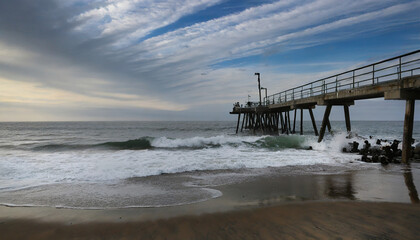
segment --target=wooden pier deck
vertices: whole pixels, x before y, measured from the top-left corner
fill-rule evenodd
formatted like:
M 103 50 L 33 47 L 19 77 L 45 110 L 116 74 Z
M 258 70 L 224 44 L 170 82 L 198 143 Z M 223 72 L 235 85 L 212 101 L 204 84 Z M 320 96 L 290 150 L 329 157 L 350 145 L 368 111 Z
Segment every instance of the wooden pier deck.
M 300 110 L 300 134 L 303 134 L 303 110 L 308 110 L 310 115 L 315 134 L 319 136 L 318 141 L 322 141 L 326 130 L 331 130 L 329 119 L 332 106 L 343 106 L 347 131 L 351 132 L 351 126 L 349 110 L 349 106 L 354 105 L 354 101 L 363 99 L 380 98 L 387 100 L 406 100 L 406 112 L 404 122 L 403 153 L 402 159 L 405 163 L 410 155 L 414 116 L 414 110 L 415 100 L 420 99 L 420 49 L 409 53 L 364 66 L 318 80 L 265 97 L 263 101 L 257 102 L 249 102 L 242 106 L 236 103 L 230 114 L 238 114 L 236 132 L 246 129 L 264 134 L 295 133 L 297 111 Z M 318 131 L 312 109 L 321 104 L 326 107 L 320 131 Z M 293 125 L 290 116 L 291 110 L 294 110 Z M 241 125 L 241 114 L 243 116 Z

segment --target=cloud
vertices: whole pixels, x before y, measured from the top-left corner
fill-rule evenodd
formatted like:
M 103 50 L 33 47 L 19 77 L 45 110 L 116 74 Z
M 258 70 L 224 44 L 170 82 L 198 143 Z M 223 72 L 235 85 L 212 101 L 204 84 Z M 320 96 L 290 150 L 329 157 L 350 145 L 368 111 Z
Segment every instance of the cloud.
M 81 0 L 62 1 L 46 0 L 41 4 L 32 0 L 0 1 L 0 78 L 6 81 L 22 82 L 28 92 L 39 93 L 36 98 L 26 102 L 34 101 L 38 104 L 49 104 L 47 100 L 41 103 L 43 93 L 47 97 L 54 91 L 63 97 L 55 101 L 65 105 L 81 105 L 86 102 L 86 107 L 99 107 L 119 108 L 125 106 L 132 108 L 172 111 L 194 109 L 211 104 L 227 104 L 245 96 L 250 91 L 255 94 L 255 80 L 252 75 L 256 68 L 262 73 L 271 93 L 312 80 L 316 76 L 322 77 L 346 68 L 345 64 L 358 65 L 353 61 L 349 61 L 326 68 L 318 73 L 298 73 L 272 63 L 265 65 L 260 62 L 245 61 L 243 66 L 231 66 L 225 62 L 255 56 L 262 57 L 347 39 L 357 36 L 364 36 L 400 26 L 420 22 L 417 13 L 420 8 L 419 1 L 391 1 L 345 0 L 338 3 L 332 0 L 277 1 L 250 7 L 242 11 L 203 21 L 199 14 L 210 7 L 216 7 L 222 0 L 173 0 L 163 1 L 141 0 L 97 0 L 93 1 Z M 179 29 L 177 23 L 190 16 L 195 22 Z M 330 60 L 319 64 L 329 65 Z M 159 32 L 165 26 L 165 31 Z
M 108 0 L 105 5 L 82 13 L 72 18 L 72 21 L 81 22 L 81 24 L 74 29 L 88 35 L 93 38 L 104 37 L 111 35 L 116 36 L 121 36 L 111 45 L 117 48 L 126 47 L 131 45 L 139 39 L 149 34 L 154 30 L 168 25 L 175 22 L 184 16 L 216 4 L 222 0 L 187 0 L 183 1 L 175 0 L 161 1 L 139 0 Z
M 78 106 L 89 107 L 137 108 L 163 110 L 176 111 L 186 110 L 186 106 L 179 104 L 164 101 L 154 98 L 147 98 L 137 95 L 113 93 L 96 91 L 93 95 L 79 94 L 60 89 L 54 89 L 46 87 L 39 87 L 34 83 L 18 82 L 0 78 L 0 83 L 2 87 L 0 90 L 0 102 L 7 103 L 27 104 L 28 106 L 35 105 L 52 105 L 59 106 L 65 105 L 77 108 Z
M 406 3 L 377 10 L 378 6 L 366 7 L 364 1 L 352 1 L 341 4 L 333 4 L 333 1 L 316 1 L 300 6 L 283 9 L 286 4 L 283 2 L 270 4 L 249 9 L 241 13 L 228 16 L 173 31 L 144 41 L 136 47 L 137 51 L 148 53 L 138 55 L 137 60 L 154 59 L 159 60 L 160 64 L 176 63 L 186 59 L 201 60 L 207 65 L 215 62 L 264 53 L 269 48 L 276 44 L 281 44 L 295 39 L 301 42 L 308 42 L 309 37 L 325 32 L 367 21 L 401 13 L 415 8 L 419 8 L 420 4 Z M 368 26 L 372 29 L 387 27 L 382 25 Z M 317 38 L 317 45 L 327 41 Z M 365 13 L 359 14 L 361 6 L 365 8 Z M 342 17 L 353 13 L 359 13 L 350 17 Z M 336 19 L 326 23 L 325 19 Z
M 324 33 L 338 30 L 374 20 L 378 20 L 412 10 L 414 8 L 419 8 L 419 4 L 407 3 L 388 6 L 381 4 L 368 4 L 364 1 L 349 1 L 337 5 L 330 1 L 315 1 L 299 6 L 288 6 L 288 2 L 275 3 L 249 9 L 240 13 L 197 24 L 148 39 L 133 48 L 140 53 L 132 58 L 132 62 L 144 63 L 149 59 L 154 60 L 149 64 L 142 64 L 137 70 L 141 72 L 157 72 L 161 69 L 170 69 L 178 74 L 184 74 L 189 77 L 176 81 L 169 81 L 165 82 L 164 77 L 160 78 L 161 83 L 175 88 L 196 82 L 198 78 L 188 76 L 196 69 L 202 69 L 219 62 L 254 55 L 262 54 L 279 49 L 294 49 L 323 44 L 329 41 L 350 37 L 351 34 L 340 36 L 327 37 Z M 353 30 L 361 33 L 387 27 L 379 24 L 368 24 L 359 30 Z M 361 8 L 365 10 L 361 13 Z

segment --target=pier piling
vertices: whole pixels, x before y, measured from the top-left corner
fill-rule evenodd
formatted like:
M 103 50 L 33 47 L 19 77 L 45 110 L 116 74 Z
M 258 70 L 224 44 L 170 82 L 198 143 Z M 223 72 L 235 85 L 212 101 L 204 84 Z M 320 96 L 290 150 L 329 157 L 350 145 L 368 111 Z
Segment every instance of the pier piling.
M 326 125 L 327 123 L 328 132 L 331 133 L 332 132 L 331 128 L 332 130 L 331 126 L 329 118 L 328 117 L 327 121 Z
M 409 159 L 411 156 L 411 150 L 413 126 L 414 118 L 414 114 L 415 100 L 413 99 L 409 99 L 407 100 L 406 101 L 406 106 L 404 122 L 402 150 L 402 162 L 407 164 L 408 162 L 409 164 Z
M 245 113 L 242 120 L 241 130 L 240 130 L 242 133 L 244 126 L 244 122 L 245 124 L 247 114 Z
M 311 108 L 307 109 L 309 110 L 310 115 L 313 127 L 315 134 L 315 136 L 319 136 L 319 135 L 316 124 L 312 109 Z
M 282 135 L 285 131 L 284 130 L 284 123 L 283 112 L 281 112 L 279 114 L 280 116 L 281 130 Z
M 301 116 L 300 121 L 300 135 L 303 135 L 303 108 L 299 109 L 302 111 L 300 111 L 301 115 L 300 113 Z
M 241 114 L 238 114 L 238 117 L 236 129 L 236 135 L 238 132 L 240 121 Z
M 350 120 L 349 107 L 348 105 L 344 105 L 345 120 L 347 132 L 351 132 L 351 125 Z
M 326 127 L 327 125 L 331 125 L 329 123 L 329 116 L 331 111 L 332 105 L 330 104 L 329 103 L 326 107 L 322 123 L 318 140 L 318 142 L 321 142 L 323 139 L 325 133 Z

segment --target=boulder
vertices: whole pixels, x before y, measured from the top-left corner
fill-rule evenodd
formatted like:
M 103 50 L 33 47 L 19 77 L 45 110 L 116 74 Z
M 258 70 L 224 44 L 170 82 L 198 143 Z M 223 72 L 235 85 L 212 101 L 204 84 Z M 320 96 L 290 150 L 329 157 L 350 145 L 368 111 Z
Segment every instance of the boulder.
M 418 143 L 414 145 L 414 148 L 413 153 L 416 154 L 420 154 L 420 143 Z

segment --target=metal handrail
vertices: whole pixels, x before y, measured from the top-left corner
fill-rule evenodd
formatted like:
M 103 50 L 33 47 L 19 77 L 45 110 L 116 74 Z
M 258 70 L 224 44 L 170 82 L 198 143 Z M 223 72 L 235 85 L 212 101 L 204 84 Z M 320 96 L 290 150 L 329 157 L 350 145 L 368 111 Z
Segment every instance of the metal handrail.
M 287 102 L 288 101 L 301 99 L 303 98 L 316 96 L 328 93 L 333 93 L 345 89 L 352 89 L 364 86 L 374 85 L 380 82 L 384 82 L 402 78 L 403 77 L 412 76 L 420 74 L 420 50 L 415 51 L 367 65 L 350 70 L 314 81 L 303 85 L 270 95 L 264 101 L 264 105 Z M 416 57 L 413 59 L 409 59 L 405 61 L 402 59 L 409 56 Z M 386 65 L 387 62 L 390 65 Z
M 241 105 L 239 106 L 234 104 L 234 109 L 235 107 L 246 108 L 254 108 L 259 106 L 260 105 L 259 102 L 248 102 L 246 103 L 244 104 L 246 105 Z

